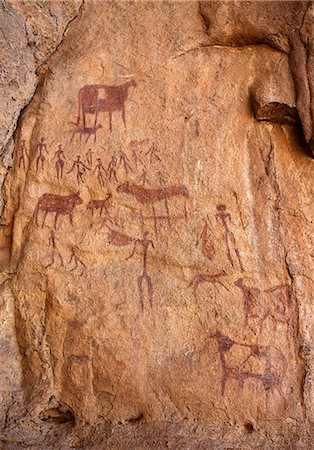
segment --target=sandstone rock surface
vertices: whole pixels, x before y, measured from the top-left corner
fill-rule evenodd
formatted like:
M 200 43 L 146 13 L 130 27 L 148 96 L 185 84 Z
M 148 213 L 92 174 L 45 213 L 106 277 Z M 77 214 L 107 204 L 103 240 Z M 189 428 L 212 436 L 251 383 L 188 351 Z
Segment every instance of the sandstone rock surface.
M 2 172 L 4 207 L 1 220 L 0 239 L 1 292 L 0 305 L 1 336 L 0 449 L 38 448 L 135 449 L 312 448 L 314 407 L 313 390 L 313 194 L 311 144 L 312 137 L 312 7 L 310 2 L 87 2 L 8 2 L 2 6 L 13 24 L 2 33 L 10 49 L 22 53 L 26 64 L 15 63 L 9 53 L 5 56 L 28 78 L 19 88 L 16 107 L 10 104 L 0 140 L 6 149 Z M 21 115 L 12 140 L 6 145 L 20 109 L 34 96 Z M 16 77 L 3 82 L 4 99 L 9 85 L 13 90 Z M 35 70 L 40 64 L 39 81 L 35 95 Z
M 0 25 L 1 59 L 0 92 L 1 102 L 0 121 L 1 125 L 0 136 L 1 147 L 0 154 L 2 154 L 15 128 L 20 112 L 30 101 L 35 91 L 37 84 L 37 77 L 36 72 L 40 65 L 54 52 L 61 41 L 68 25 L 78 14 L 81 0 L 59 1 L 30 1 L 0 0 Z

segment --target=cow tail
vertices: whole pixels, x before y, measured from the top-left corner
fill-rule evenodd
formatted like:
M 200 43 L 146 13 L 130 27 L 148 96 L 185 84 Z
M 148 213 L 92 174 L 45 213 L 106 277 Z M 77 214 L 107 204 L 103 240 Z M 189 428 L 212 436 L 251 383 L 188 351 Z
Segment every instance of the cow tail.
M 79 90 L 78 99 L 78 109 L 77 124 L 78 125 L 80 124 L 81 112 L 81 91 L 82 89 Z
M 36 225 L 38 226 L 38 216 L 39 206 L 38 201 L 34 211 L 33 216 L 35 220 Z

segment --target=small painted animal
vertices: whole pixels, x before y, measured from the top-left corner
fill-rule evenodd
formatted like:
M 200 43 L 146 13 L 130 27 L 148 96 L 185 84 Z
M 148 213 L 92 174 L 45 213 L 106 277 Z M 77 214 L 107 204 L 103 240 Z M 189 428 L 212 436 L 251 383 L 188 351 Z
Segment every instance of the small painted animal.
M 102 216 L 102 213 L 104 209 L 106 213 L 108 213 L 108 209 L 110 204 L 110 200 L 112 196 L 112 194 L 110 193 L 108 193 L 105 199 L 97 200 L 93 200 L 95 199 L 90 200 L 86 208 L 87 210 L 91 210 L 93 216 L 94 213 L 94 209 L 100 209 L 100 216 Z
M 230 290 L 220 281 L 220 278 L 226 276 L 226 273 L 223 269 L 222 271 L 213 275 L 201 274 L 199 274 L 194 277 L 189 285 L 189 287 L 193 287 L 194 294 L 196 294 L 199 284 L 204 283 L 211 283 L 218 290 L 216 284 L 223 286 L 226 290 Z
M 98 124 L 93 127 L 86 127 L 81 125 L 75 124 L 73 122 L 70 124 L 74 125 L 74 129 L 71 138 L 70 143 L 73 141 L 74 137 L 78 132 L 80 137 L 80 143 L 81 141 L 82 135 L 87 135 L 87 137 L 85 143 L 87 142 L 90 137 L 90 136 L 94 135 L 94 142 L 96 142 L 97 132 L 98 128 L 99 129 L 104 127 L 100 124 Z
M 49 212 L 55 213 L 54 228 L 56 228 L 58 216 L 61 215 L 68 215 L 70 220 L 71 225 L 73 225 L 73 214 L 75 207 L 83 202 L 83 201 L 78 194 L 73 194 L 65 196 L 58 195 L 52 194 L 44 193 L 38 200 L 37 204 L 35 208 L 33 216 L 34 216 L 37 227 L 38 225 L 38 215 L 39 211 L 44 211 L 44 216 L 42 226 L 44 226 L 45 221 L 46 217 Z

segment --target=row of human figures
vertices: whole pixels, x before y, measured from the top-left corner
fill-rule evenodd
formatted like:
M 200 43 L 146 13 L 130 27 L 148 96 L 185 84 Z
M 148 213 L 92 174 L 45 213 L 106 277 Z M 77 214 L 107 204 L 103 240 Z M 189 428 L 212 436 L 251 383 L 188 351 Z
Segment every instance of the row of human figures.
M 71 173 L 75 174 L 78 187 L 84 185 L 87 172 L 95 176 L 100 187 L 105 189 L 105 181 L 119 183 L 120 175 L 122 171 L 122 177 L 126 177 L 131 173 L 139 172 L 138 182 L 145 187 L 148 183 L 148 168 L 152 166 L 155 162 L 161 162 L 161 158 L 159 154 L 159 150 L 155 143 L 150 143 L 148 139 L 140 141 L 131 141 L 129 144 L 132 160 L 132 162 L 126 151 L 121 150 L 113 154 L 107 166 L 105 167 L 100 157 L 95 158 L 95 151 L 89 147 L 84 156 L 78 155 L 73 159 L 68 158 L 60 142 L 52 158 L 50 157 L 47 144 L 42 137 L 40 143 L 36 146 L 34 160 L 37 174 L 44 172 L 47 166 L 47 160 L 54 162 L 54 173 L 58 180 Z M 17 166 L 25 171 L 31 160 L 29 151 L 27 148 L 25 139 L 23 139 L 17 147 L 16 152 Z M 160 182 L 165 182 L 160 170 L 159 177 Z M 64 170 L 67 164 L 69 170 Z M 143 146 L 147 147 L 143 151 Z

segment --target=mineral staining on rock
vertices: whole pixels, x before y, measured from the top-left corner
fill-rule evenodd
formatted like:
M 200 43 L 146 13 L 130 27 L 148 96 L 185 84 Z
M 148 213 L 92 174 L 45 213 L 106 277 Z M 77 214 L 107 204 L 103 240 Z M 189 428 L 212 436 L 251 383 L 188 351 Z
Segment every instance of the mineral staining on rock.
M 305 411 L 310 417 L 312 406 L 304 403 L 308 387 L 302 393 L 305 365 L 299 354 L 299 339 L 309 341 L 311 322 L 309 260 L 303 249 L 309 242 L 310 223 L 308 219 L 311 185 L 304 142 L 298 138 L 297 120 L 256 121 L 251 106 L 252 99 L 263 108 L 272 101 L 295 108 L 295 99 L 287 55 L 264 45 L 238 47 L 204 46 L 204 28 L 196 3 L 139 3 L 109 2 L 104 9 L 96 2 L 86 2 L 82 15 L 73 25 L 52 59 L 35 97 L 22 115 L 15 138 L 13 168 L 7 178 L 2 240 L 8 251 L 2 253 L 1 263 L 7 276 L 4 318 L 15 312 L 15 325 L 8 321 L 7 331 L 12 352 L 21 357 L 17 368 L 7 370 L 8 385 L 4 389 L 7 436 L 15 436 L 14 421 L 21 405 L 27 406 L 26 423 L 34 421 L 40 429 L 48 424 L 74 423 L 115 424 L 142 418 L 154 429 L 160 422 L 197 420 L 200 425 L 222 427 L 228 423 L 254 430 L 255 425 L 273 435 L 273 420 L 281 430 L 290 419 L 303 422 Z M 287 82 L 285 95 L 276 87 L 269 96 L 266 88 L 253 90 L 264 79 L 276 80 L 279 65 Z M 16 395 L 10 399 L 10 382 Z M 290 194 L 303 190 L 299 198 Z

